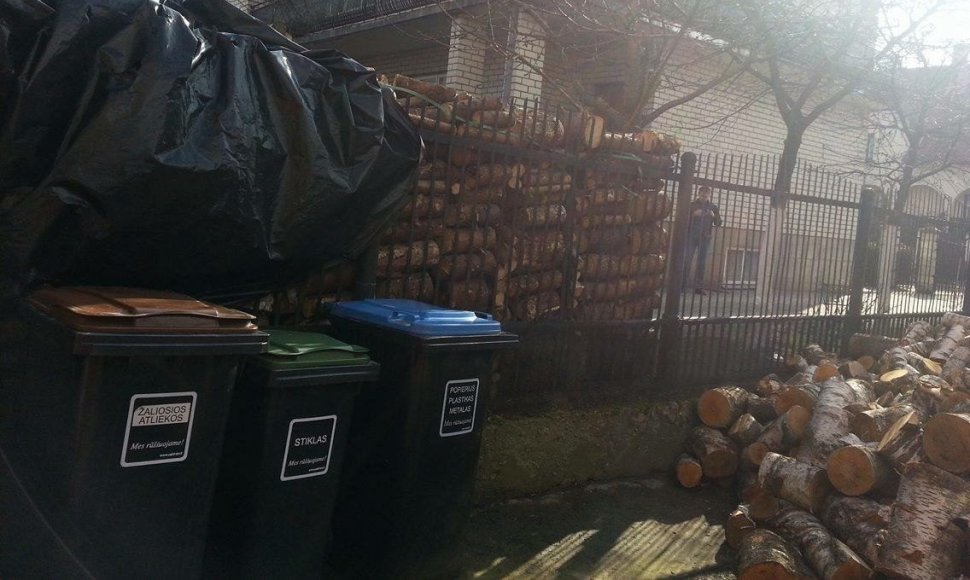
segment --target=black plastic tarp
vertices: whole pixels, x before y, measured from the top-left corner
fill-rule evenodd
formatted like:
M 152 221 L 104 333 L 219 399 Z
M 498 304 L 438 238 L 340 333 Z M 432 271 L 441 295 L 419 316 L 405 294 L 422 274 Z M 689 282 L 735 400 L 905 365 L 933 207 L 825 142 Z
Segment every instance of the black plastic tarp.
M 44 3 L 34 0 L 0 0 L 0 247 L 0 285 L 8 292 L 22 292 L 38 282 L 116 284 L 175 289 L 203 296 L 255 293 L 277 288 L 332 260 L 353 258 L 362 252 L 413 186 L 420 154 L 420 139 L 372 70 L 335 51 L 307 51 L 222 0 L 149 1 L 143 0 L 66 0 Z

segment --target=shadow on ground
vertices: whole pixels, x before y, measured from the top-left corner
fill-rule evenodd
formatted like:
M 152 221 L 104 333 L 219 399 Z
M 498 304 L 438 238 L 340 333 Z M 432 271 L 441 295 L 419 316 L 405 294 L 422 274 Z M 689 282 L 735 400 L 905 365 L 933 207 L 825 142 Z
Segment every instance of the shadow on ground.
M 685 490 L 662 478 L 596 484 L 526 499 L 505 501 L 478 509 L 471 516 L 462 549 L 465 579 L 526 578 L 530 579 L 561 578 L 631 579 L 642 578 L 689 578 L 723 580 L 734 578 L 734 552 L 723 546 L 723 523 L 736 502 L 731 491 L 712 485 L 696 490 Z

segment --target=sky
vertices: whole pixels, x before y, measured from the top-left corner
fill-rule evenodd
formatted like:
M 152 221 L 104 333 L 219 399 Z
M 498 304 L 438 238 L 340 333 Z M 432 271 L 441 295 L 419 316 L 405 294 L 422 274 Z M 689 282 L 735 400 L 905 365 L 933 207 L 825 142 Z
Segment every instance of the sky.
M 926 23 L 927 40 L 930 44 L 945 47 L 937 50 L 932 51 L 930 64 L 934 65 L 948 63 L 950 59 L 951 48 L 954 43 L 970 43 L 970 0 L 952 0 L 950 6 L 933 15 Z

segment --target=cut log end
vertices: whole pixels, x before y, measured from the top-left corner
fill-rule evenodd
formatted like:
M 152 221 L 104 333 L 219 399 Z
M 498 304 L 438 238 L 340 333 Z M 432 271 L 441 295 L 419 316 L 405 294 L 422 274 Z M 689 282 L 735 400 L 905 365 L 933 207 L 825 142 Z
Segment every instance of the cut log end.
M 735 387 L 721 387 L 705 391 L 698 400 L 697 411 L 702 422 L 706 425 L 716 428 L 728 428 L 743 414 L 749 394 L 745 390 Z
M 700 485 L 703 479 L 703 471 L 701 463 L 695 458 L 686 454 L 682 454 L 676 464 L 676 477 L 681 486 L 688 488 L 694 488 Z
M 894 478 L 894 472 L 884 459 L 868 448 L 856 445 L 839 448 L 829 456 L 826 466 L 826 472 L 831 483 L 838 491 L 848 496 L 859 496 L 889 485 Z
M 924 429 L 923 436 L 923 450 L 931 463 L 947 471 L 957 474 L 965 474 L 970 473 L 970 414 L 941 413 L 929 419 Z

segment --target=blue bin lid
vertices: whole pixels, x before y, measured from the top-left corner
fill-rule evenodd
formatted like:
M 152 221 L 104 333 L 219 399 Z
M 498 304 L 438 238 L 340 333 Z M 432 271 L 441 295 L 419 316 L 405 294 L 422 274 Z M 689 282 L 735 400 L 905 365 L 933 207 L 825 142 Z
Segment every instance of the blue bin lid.
M 501 324 L 487 314 L 444 308 L 412 300 L 398 299 L 371 299 L 369 300 L 342 302 L 335 304 L 330 312 L 333 316 L 395 330 L 411 335 L 429 337 L 456 336 L 475 336 L 496 334 L 501 333 Z

